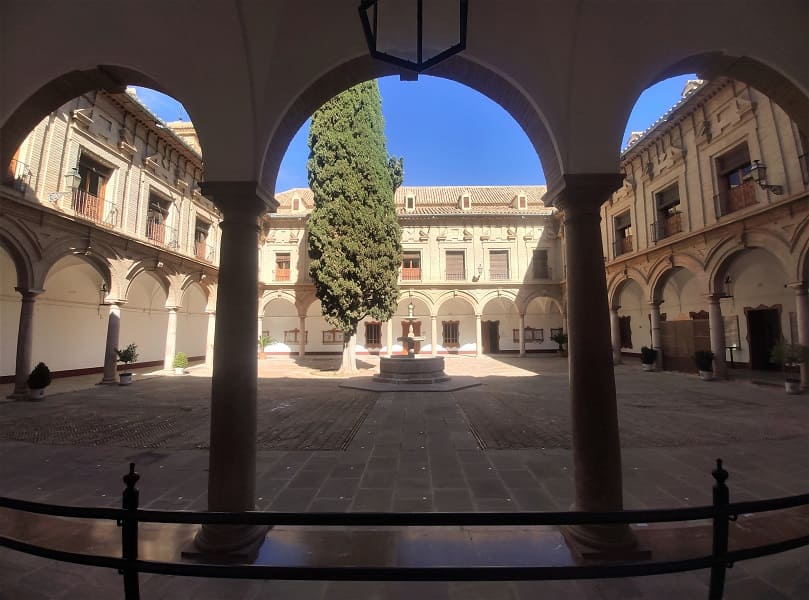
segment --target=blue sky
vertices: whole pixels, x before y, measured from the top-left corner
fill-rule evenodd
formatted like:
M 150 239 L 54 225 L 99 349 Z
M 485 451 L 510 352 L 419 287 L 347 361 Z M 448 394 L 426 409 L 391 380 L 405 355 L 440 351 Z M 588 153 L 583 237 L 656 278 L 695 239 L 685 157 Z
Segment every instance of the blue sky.
M 513 118 L 497 104 L 470 88 L 448 80 L 421 75 L 418 82 L 401 82 L 396 76 L 379 79 L 385 120 L 388 153 L 405 157 L 405 185 L 529 185 L 546 183 L 539 159 L 525 134 Z M 647 89 L 639 98 L 630 116 L 621 147 L 626 144 L 630 131 L 643 131 L 679 100 L 686 81 L 695 75 L 687 75 L 669 79 Z M 292 140 L 279 170 L 276 191 L 307 186 L 306 160 L 308 155 L 307 139 L 308 121 Z M 138 88 L 138 97 L 164 121 L 190 120 L 182 105 L 172 99 L 146 88 Z

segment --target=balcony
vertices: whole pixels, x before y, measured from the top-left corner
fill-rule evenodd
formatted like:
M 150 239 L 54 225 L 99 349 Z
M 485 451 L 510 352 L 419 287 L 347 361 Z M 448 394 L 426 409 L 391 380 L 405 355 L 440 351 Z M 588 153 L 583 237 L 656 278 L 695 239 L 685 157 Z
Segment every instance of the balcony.
M 718 193 L 714 198 L 717 212 L 717 216 L 721 216 L 744 209 L 757 203 L 756 196 L 756 183 L 752 180 L 748 180 L 741 184 Z
M 176 250 L 179 246 L 177 232 L 175 228 L 167 226 L 164 222 L 158 222 L 155 220 L 147 219 L 146 238 L 154 243 L 165 246 Z
M 275 268 L 275 274 L 274 281 L 290 281 L 291 272 L 291 268 Z
M 656 242 L 682 232 L 682 215 L 680 212 L 676 212 L 665 217 L 659 221 L 652 223 L 650 227 L 651 231 L 651 241 Z
M 633 236 L 630 235 L 623 238 L 617 239 L 614 243 L 614 257 L 618 258 L 617 257 L 624 254 L 631 253 L 633 250 Z
M 15 159 L 10 162 L 8 170 L 2 174 L 2 183 L 23 192 L 29 187 L 32 177 L 32 172 L 27 165 Z
M 208 262 L 213 262 L 215 255 L 215 247 L 206 240 L 196 241 L 194 245 L 194 257 Z
M 509 275 L 508 271 L 496 270 L 491 270 L 490 273 L 490 280 L 509 280 Z
M 401 281 L 421 281 L 421 271 L 420 267 L 402 267 L 401 274 Z
M 445 272 L 445 280 L 450 281 L 462 281 L 466 280 L 466 275 L 462 272 Z
M 71 207 L 76 216 L 93 222 L 98 224 L 112 227 L 116 224 L 117 210 L 117 205 L 106 201 L 83 190 L 77 189 L 72 192 Z

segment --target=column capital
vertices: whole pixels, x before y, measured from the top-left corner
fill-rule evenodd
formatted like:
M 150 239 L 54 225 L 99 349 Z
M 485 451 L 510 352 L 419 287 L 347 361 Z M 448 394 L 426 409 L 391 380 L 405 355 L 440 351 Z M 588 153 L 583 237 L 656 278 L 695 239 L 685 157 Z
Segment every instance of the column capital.
M 15 291 L 16 291 L 22 295 L 23 299 L 32 299 L 46 290 L 42 289 L 34 289 L 19 287 L 14 287 Z
M 717 304 L 717 306 L 722 298 L 727 298 L 728 296 L 724 294 L 717 293 L 713 293 L 711 294 L 707 294 L 707 298 L 710 304 Z
M 275 212 L 278 206 L 278 202 L 255 181 L 207 181 L 201 183 L 203 195 L 210 198 L 223 213 L 226 221 L 235 222 L 246 220 L 250 221 L 260 216 L 264 211 Z
M 620 188 L 623 183 L 624 175 L 620 173 L 583 173 L 579 174 L 564 174 L 559 185 L 547 193 L 546 205 L 555 206 L 561 210 L 573 214 L 578 214 L 590 212 L 598 213 L 602 204 L 606 201 L 613 192 Z
M 648 306 L 655 308 L 659 308 L 660 306 L 663 302 L 662 300 L 653 300 L 648 302 Z
M 787 287 L 794 290 L 797 295 L 805 295 L 809 293 L 809 289 L 807 289 L 807 281 L 797 281 L 795 282 L 787 283 L 786 286 Z

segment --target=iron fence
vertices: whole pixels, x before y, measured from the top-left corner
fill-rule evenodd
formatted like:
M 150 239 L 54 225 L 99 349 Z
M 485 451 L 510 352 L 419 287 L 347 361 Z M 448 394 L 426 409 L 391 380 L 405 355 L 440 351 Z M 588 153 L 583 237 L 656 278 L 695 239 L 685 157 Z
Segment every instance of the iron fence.
M 809 505 L 809 494 L 756 501 L 730 503 L 726 471 L 719 459 L 714 472 L 713 501 L 711 505 L 688 508 L 592 512 L 427 513 L 335 513 L 203 512 L 146 510 L 139 508 L 138 476 L 133 462 L 125 476 L 122 509 L 64 506 L 0 497 L 0 507 L 23 512 L 62 517 L 116 521 L 121 528 L 121 558 L 52 549 L 0 535 L 0 546 L 42 557 L 69 563 L 115 569 L 122 575 L 125 600 L 140 600 L 139 573 L 216 578 L 279 580 L 380 581 L 487 581 L 562 580 L 643 576 L 711 569 L 708 600 L 719 600 L 723 597 L 726 571 L 733 563 L 779 553 L 809 544 L 809 535 L 732 551 L 728 549 L 729 523 L 740 515 L 781 510 Z M 712 550 L 710 554 L 686 559 L 660 561 L 640 560 L 611 563 L 564 566 L 485 566 L 389 567 L 276 566 L 266 565 L 181 563 L 145 560 L 138 558 L 138 527 L 139 523 L 351 527 L 541 526 L 596 525 L 708 520 L 712 520 Z

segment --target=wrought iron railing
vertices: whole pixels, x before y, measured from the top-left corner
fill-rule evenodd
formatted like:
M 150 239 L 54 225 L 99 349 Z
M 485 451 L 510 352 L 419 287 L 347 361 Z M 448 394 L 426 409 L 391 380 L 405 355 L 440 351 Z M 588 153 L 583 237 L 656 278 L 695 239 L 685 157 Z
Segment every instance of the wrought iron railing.
M 417 281 L 421 279 L 421 271 L 420 267 L 402 267 L 401 272 L 401 280 L 406 281 Z
M 290 279 L 291 270 L 288 268 L 275 268 L 275 281 L 289 281 Z
M 741 184 L 723 191 L 714 196 L 714 200 L 717 213 L 717 216 L 722 216 L 742 209 L 753 205 L 757 203 L 756 194 L 756 183 L 752 180 L 747 180 Z
M 498 270 L 490 271 L 490 280 L 509 280 L 509 274 L 507 270 L 505 271 Z
M 179 241 L 177 229 L 166 225 L 164 222 L 153 219 L 147 219 L 146 228 L 146 238 L 152 242 L 174 249 L 179 248 Z
M 146 510 L 138 508 L 139 492 L 135 486 L 139 478 L 133 462 L 124 480 L 123 509 L 61 506 L 0 497 L 0 507 L 22 512 L 74 518 L 116 521 L 121 528 L 121 558 L 51 549 L 6 536 L 0 536 L 0 546 L 42 557 L 70 563 L 115 569 L 122 575 L 126 600 L 139 600 L 139 573 L 148 573 L 179 576 L 276 580 L 387 581 L 481 581 L 560 580 L 641 576 L 711 569 L 708 600 L 719 600 L 723 597 L 726 571 L 733 563 L 774 554 L 809 545 L 809 535 L 798 535 L 785 540 L 729 551 L 730 523 L 740 515 L 780 510 L 809 505 L 809 494 L 756 501 L 729 503 L 728 474 L 719 459 L 714 473 L 713 505 L 689 508 L 593 512 L 434 513 L 346 513 L 198 512 Z M 657 561 L 640 559 L 615 563 L 562 566 L 461 566 L 410 567 L 281 566 L 213 563 L 197 564 L 142 560 L 138 553 L 138 527 L 140 523 L 347 527 L 398 527 L 595 525 L 691 521 L 712 520 L 712 553 L 685 559 Z
M 25 191 L 31 184 L 33 174 L 28 165 L 16 159 L 14 159 L 9 162 L 8 168 L 3 171 L 2 176 L 2 183 L 19 191 Z
M 676 212 L 665 217 L 651 224 L 650 227 L 651 241 L 654 243 L 681 232 L 682 230 L 682 213 Z
M 195 241 L 194 246 L 194 257 L 209 262 L 214 262 L 216 251 L 215 245 L 211 243 L 207 240 Z
M 618 258 L 617 257 L 624 254 L 631 253 L 633 250 L 633 236 L 630 235 L 625 237 L 616 239 L 613 244 L 614 250 L 614 257 Z
M 117 217 L 117 205 L 106 200 L 93 195 L 83 190 L 77 189 L 73 191 L 71 201 L 71 208 L 76 216 L 89 220 L 102 225 L 112 226 L 116 225 Z
M 466 280 L 466 275 L 462 272 L 449 272 L 449 271 L 445 273 L 445 279 L 451 281 L 461 281 Z

